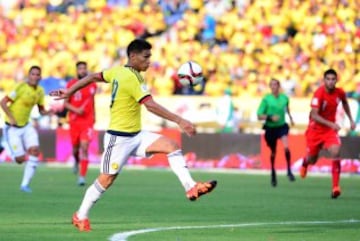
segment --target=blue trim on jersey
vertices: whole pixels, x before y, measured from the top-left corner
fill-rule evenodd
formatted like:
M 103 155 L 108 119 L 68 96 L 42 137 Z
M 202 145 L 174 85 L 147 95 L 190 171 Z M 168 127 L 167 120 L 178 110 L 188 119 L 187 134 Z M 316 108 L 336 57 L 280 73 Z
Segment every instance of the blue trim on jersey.
M 107 130 L 106 132 L 112 135 L 118 136 L 122 136 L 129 137 L 136 136 L 139 132 L 140 134 L 140 131 L 134 132 L 124 132 L 111 130 Z
M 24 123 L 26 124 L 21 126 L 17 125 L 11 125 L 10 123 L 6 122 L 5 123 L 5 124 L 12 127 L 21 128 L 26 127 L 24 126 L 28 125 L 28 121 L 27 123 Z

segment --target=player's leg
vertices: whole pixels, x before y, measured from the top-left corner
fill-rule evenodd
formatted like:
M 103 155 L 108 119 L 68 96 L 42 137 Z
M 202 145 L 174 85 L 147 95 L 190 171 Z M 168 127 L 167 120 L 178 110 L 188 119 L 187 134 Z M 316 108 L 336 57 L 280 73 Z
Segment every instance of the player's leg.
M 306 142 L 306 154 L 304 158 L 303 156 L 303 160 L 302 165 L 300 169 L 300 177 L 302 178 L 306 178 L 308 166 L 311 165 L 315 164 L 318 158 L 319 153 L 323 143 L 322 135 L 320 133 L 320 135 L 315 132 L 308 130 L 307 130 L 305 134 Z
M 340 160 L 340 156 L 341 142 L 339 138 L 336 133 L 332 133 L 334 134 L 332 136 L 328 135 L 327 141 L 324 146 L 327 150 L 329 153 L 332 160 L 332 190 L 331 197 L 333 198 L 337 198 L 341 193 L 340 184 L 339 186 L 341 169 Z
M 73 169 L 73 173 L 77 175 L 78 175 L 79 171 L 79 167 L 80 159 L 79 155 L 80 141 L 80 133 L 79 129 L 72 125 L 70 125 L 70 129 L 69 134 L 70 132 L 70 137 L 72 145 L 72 151 L 74 159 Z
M 284 149 L 286 161 L 287 167 L 287 175 L 290 181 L 295 181 L 295 178 L 291 170 L 291 153 L 289 148 L 289 144 L 288 137 L 289 128 L 286 124 L 284 127 L 281 139 Z
M 105 133 L 104 140 L 104 151 L 102 155 L 100 170 L 100 174 L 93 184 L 89 186 L 84 196 L 80 206 L 76 213 L 73 216 L 73 224 L 81 231 L 90 231 L 90 223 L 88 217 L 89 211 L 93 206 L 101 197 L 106 190 L 110 187 L 125 164 L 128 158 L 132 152 L 139 144 L 139 138 L 130 137 L 126 137 L 116 136 Z
M 274 187 L 278 186 L 277 185 L 277 180 L 275 168 L 275 162 L 277 146 L 277 137 L 278 133 L 277 133 L 276 129 L 270 128 L 267 127 L 265 130 L 265 134 L 264 136 L 266 143 L 270 150 L 270 156 L 271 176 L 271 185 Z
M 73 172 L 74 174 L 78 174 L 79 172 L 79 165 L 80 161 L 79 152 L 79 144 L 76 144 L 72 146 L 72 152 L 74 160 L 73 168 Z
M 89 142 L 86 140 L 81 140 L 80 143 L 79 153 L 80 165 L 79 173 L 78 184 L 81 186 L 85 185 L 85 179 L 87 174 L 89 161 L 88 152 Z
M 157 153 L 162 153 L 167 154 L 169 164 L 172 170 L 176 175 L 180 181 L 185 190 L 187 194 L 188 199 L 192 201 L 196 200 L 200 196 L 204 194 L 208 193 L 214 189 L 217 183 L 216 181 L 202 182 L 195 182 L 192 177 L 186 164 L 184 157 L 180 148 L 178 144 L 174 141 L 164 136 L 149 132 L 143 131 L 139 134 L 141 137 L 141 145 L 137 148 L 136 153 L 137 156 L 148 156 Z
M 12 160 L 16 161 L 16 163 L 21 164 L 26 161 L 26 151 L 23 145 L 23 141 L 22 136 L 24 136 L 25 131 L 25 127 L 21 128 L 7 126 L 5 134 L 8 147 Z M 30 193 L 31 189 L 29 188 L 27 180 L 33 175 L 32 173 L 33 171 L 31 167 L 30 169 L 30 165 L 26 164 L 24 168 L 24 171 L 22 181 L 20 186 L 20 190 L 26 192 Z
M 30 183 L 32 179 L 35 174 L 37 167 L 39 164 L 39 157 L 38 157 L 40 153 L 39 148 L 39 139 L 38 134 L 34 127 L 30 125 L 28 125 L 24 127 L 25 131 L 23 136 L 24 140 L 24 144 L 27 151 L 28 156 L 24 171 L 24 173 L 21 185 L 22 189 L 28 189 Z
M 93 135 L 93 131 L 92 127 L 86 127 L 81 131 L 80 138 L 80 146 L 79 150 L 80 166 L 79 176 L 78 183 L 81 186 L 85 185 L 85 178 L 87 174 L 89 161 L 89 156 L 88 152 L 90 141 L 91 140 Z

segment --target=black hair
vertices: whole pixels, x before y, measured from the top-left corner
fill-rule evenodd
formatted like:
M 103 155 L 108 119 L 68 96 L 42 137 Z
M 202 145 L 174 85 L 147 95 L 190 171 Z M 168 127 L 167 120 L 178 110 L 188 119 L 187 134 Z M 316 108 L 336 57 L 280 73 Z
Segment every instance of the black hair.
M 34 69 L 36 69 L 40 71 L 41 73 L 41 68 L 39 66 L 35 65 L 34 65 L 30 67 L 29 72 L 29 73 Z
M 143 39 L 135 39 L 128 45 L 127 50 L 127 56 L 130 57 L 130 54 L 133 53 L 139 53 L 143 51 L 144 50 L 150 50 L 152 47 L 152 45 L 147 41 Z
M 78 61 L 76 64 L 77 69 L 80 65 L 84 65 L 87 66 L 87 63 L 84 61 Z
M 324 77 L 325 79 L 327 75 L 332 74 L 330 75 L 335 75 L 336 79 L 337 77 L 337 72 L 333 69 L 329 69 L 324 72 Z
M 275 81 L 280 87 L 280 81 L 279 80 L 275 78 L 271 78 L 270 82 Z

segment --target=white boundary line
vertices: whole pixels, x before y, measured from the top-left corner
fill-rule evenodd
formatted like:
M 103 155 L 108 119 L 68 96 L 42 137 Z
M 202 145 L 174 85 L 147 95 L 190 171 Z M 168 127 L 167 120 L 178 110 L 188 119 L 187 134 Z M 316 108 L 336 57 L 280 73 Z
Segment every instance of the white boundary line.
M 223 228 L 246 227 L 262 226 L 281 225 L 308 225 L 312 224 L 316 225 L 325 224 L 358 223 L 360 222 L 360 220 L 349 219 L 351 220 L 328 221 L 291 221 L 279 222 L 257 223 L 251 223 L 229 224 L 216 225 L 196 226 L 184 226 L 164 227 L 144 229 L 129 231 L 114 234 L 108 239 L 111 241 L 127 241 L 127 238 L 133 236 L 140 234 L 148 233 L 153 232 L 158 232 L 170 230 L 175 230 L 198 229 L 206 229 Z

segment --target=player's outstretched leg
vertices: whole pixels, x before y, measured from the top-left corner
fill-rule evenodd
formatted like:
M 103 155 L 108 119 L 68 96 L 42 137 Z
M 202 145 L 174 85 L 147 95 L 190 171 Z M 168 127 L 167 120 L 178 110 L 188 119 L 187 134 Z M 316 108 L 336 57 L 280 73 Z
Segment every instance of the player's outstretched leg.
M 181 150 L 177 150 L 167 155 L 170 167 L 179 179 L 182 185 L 186 191 L 186 195 L 189 200 L 194 201 L 202 195 L 206 194 L 212 191 L 216 187 L 217 181 L 213 180 L 214 181 L 202 182 L 195 182 L 191 176 L 187 166 Z

